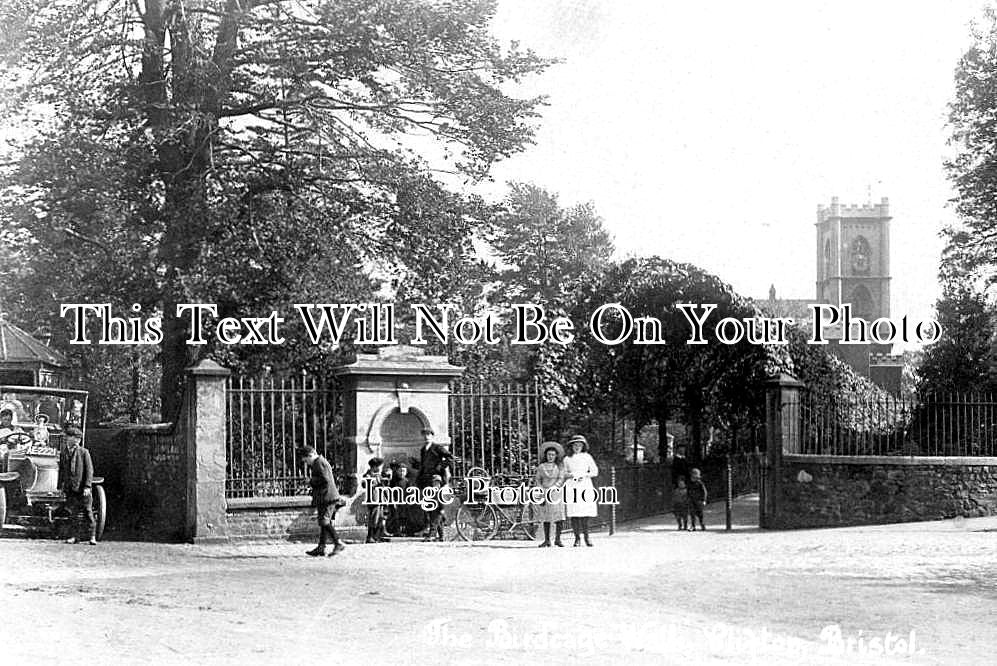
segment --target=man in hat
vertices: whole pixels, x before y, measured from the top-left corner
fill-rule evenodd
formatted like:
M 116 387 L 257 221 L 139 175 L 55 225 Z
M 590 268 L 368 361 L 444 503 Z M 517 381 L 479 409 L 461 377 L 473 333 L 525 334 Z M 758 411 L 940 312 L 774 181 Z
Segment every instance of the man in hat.
M 13 419 L 14 413 L 12 408 L 6 407 L 0 409 L 0 443 L 9 435 L 15 433 L 23 432 L 20 427 L 13 425 Z
M 420 457 L 419 470 L 416 482 L 420 489 L 434 486 L 434 479 L 438 477 L 442 486 L 449 482 L 454 459 L 451 453 L 445 448 L 439 444 L 434 443 L 429 439 L 433 433 L 429 430 L 424 430 L 423 434 L 427 441 L 420 451 Z M 426 529 L 423 535 L 427 539 L 432 536 L 432 524 L 433 518 L 429 512 L 424 512 Z
M 64 431 L 65 447 L 60 457 L 59 472 L 59 485 L 66 497 L 66 507 L 70 514 L 70 536 L 66 542 L 71 544 L 80 543 L 79 528 L 76 517 L 83 512 L 89 531 L 89 545 L 96 545 L 96 524 L 92 502 L 93 465 L 89 452 L 81 446 L 82 431 L 74 425 L 68 425 Z
M 420 489 L 432 486 L 434 476 L 440 477 L 444 485 L 449 482 L 454 459 L 452 454 L 443 446 L 432 442 L 430 438 L 432 431 L 426 430 L 422 433 L 426 437 L 426 441 L 420 452 L 419 469 L 416 481 Z
M 298 450 L 303 463 L 311 470 L 309 482 L 312 492 L 312 506 L 316 507 L 317 520 L 320 530 L 319 543 L 315 548 L 305 553 L 314 557 L 325 556 L 327 544 L 330 538 L 334 546 L 330 556 L 336 555 L 345 549 L 345 545 L 339 538 L 333 524 L 337 510 L 343 504 L 333 477 L 333 471 L 330 464 L 323 456 L 319 455 L 314 447 L 306 445 Z

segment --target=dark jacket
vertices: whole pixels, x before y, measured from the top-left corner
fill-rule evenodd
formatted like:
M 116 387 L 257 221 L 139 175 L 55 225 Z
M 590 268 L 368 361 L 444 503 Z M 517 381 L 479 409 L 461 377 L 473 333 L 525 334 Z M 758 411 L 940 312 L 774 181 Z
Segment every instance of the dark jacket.
M 675 514 L 684 514 L 688 511 L 689 501 L 688 491 L 684 488 L 678 488 L 676 487 L 672 494 L 672 509 Z
M 454 459 L 451 453 L 440 445 L 434 443 L 420 449 L 420 463 L 417 481 L 418 487 L 423 488 L 432 485 L 432 476 L 439 475 L 445 482 L 448 478 L 444 473 L 444 469 L 452 469 Z
M 673 488 L 676 487 L 679 479 L 685 480 L 688 486 L 689 478 L 689 471 L 690 469 L 687 457 L 682 456 L 674 456 L 671 460 L 670 464 L 671 472 L 671 483 Z
M 707 496 L 707 491 L 705 486 L 702 481 L 692 480 L 688 482 L 688 498 L 690 506 L 697 507 L 701 507 L 706 504 Z
M 337 502 L 340 497 L 333 475 L 333 471 L 330 464 L 323 456 L 319 455 L 310 465 L 310 478 L 309 482 L 312 492 L 312 506 L 318 506 Z
M 88 450 L 78 445 L 72 448 L 65 449 L 60 457 L 59 472 L 59 487 L 66 492 L 79 493 L 91 488 L 93 479 L 93 469 L 92 460 Z

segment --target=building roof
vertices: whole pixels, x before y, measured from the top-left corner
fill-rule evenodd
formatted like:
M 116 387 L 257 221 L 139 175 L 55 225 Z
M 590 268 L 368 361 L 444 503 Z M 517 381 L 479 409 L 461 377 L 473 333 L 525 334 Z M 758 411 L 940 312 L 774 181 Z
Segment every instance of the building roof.
M 40 363 L 62 367 L 69 366 L 68 360 L 60 353 L 52 349 L 23 330 L 8 321 L 0 319 L 0 363 L 7 364 L 35 364 Z
M 808 322 L 811 317 L 810 305 L 817 302 L 813 299 L 793 299 L 777 298 L 774 284 L 770 288 L 768 298 L 761 298 L 753 299 L 757 307 L 770 317 L 792 317 L 796 323 Z

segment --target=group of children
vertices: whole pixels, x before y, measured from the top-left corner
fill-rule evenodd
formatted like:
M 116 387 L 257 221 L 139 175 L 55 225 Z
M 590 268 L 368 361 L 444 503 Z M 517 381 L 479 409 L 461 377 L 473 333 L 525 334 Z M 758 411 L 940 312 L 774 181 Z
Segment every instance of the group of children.
M 399 505 L 367 504 L 367 532 L 366 543 L 390 542 L 389 535 L 408 536 L 421 533 L 425 541 L 444 541 L 442 505 L 433 511 L 424 511 L 417 506 Z M 685 476 L 679 476 L 672 494 L 671 508 L 677 522 L 678 529 L 682 531 L 695 531 L 697 518 L 701 529 L 705 531 L 704 512 L 707 500 L 707 491 L 699 469 L 693 468 L 689 470 L 688 483 Z M 384 459 L 376 457 L 370 460 L 364 477 L 370 479 L 368 487 L 386 486 L 407 489 L 411 483 L 408 478 L 408 466 L 403 462 L 392 463 L 390 472 L 383 471 Z M 442 484 L 442 478 L 435 474 L 432 478 L 432 487 L 439 488 Z
M 438 506 L 434 511 L 423 511 L 418 505 L 401 505 L 367 504 L 367 530 L 366 543 L 390 542 L 390 535 L 399 536 L 412 536 L 420 533 L 425 541 L 444 541 L 443 520 L 443 506 Z M 411 484 L 408 475 L 408 465 L 403 462 L 393 462 L 390 467 L 390 472 L 383 472 L 384 459 L 375 457 L 368 461 L 368 469 L 364 474 L 370 488 L 382 486 L 402 488 L 403 493 Z M 433 488 L 441 488 L 443 480 L 440 475 L 433 475 L 431 482 Z
M 677 526 L 680 531 L 688 530 L 694 532 L 697 517 L 702 531 L 705 530 L 704 513 L 707 497 L 706 488 L 701 479 L 700 469 L 694 468 L 690 470 L 688 484 L 684 477 L 679 477 L 672 494 L 672 509 L 677 521 Z

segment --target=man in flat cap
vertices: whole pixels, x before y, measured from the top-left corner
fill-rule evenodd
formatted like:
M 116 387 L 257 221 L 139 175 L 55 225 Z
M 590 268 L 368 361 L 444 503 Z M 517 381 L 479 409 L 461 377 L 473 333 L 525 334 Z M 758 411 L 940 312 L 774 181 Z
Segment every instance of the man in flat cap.
M 330 556 L 336 555 L 344 550 L 345 545 L 339 538 L 333 524 L 336 512 L 342 504 L 333 476 L 333 471 L 329 462 L 310 445 L 299 448 L 299 455 L 310 471 L 309 483 L 312 491 L 312 506 L 316 506 L 317 520 L 320 530 L 319 542 L 315 549 L 307 551 L 308 555 L 315 557 L 325 556 L 327 544 L 330 538 L 334 546 Z
M 81 542 L 78 520 L 77 516 L 82 512 L 85 518 L 89 533 L 89 545 L 96 545 L 96 524 L 93 508 L 92 495 L 93 467 L 90 452 L 81 446 L 82 431 L 74 425 L 67 425 L 64 431 L 65 447 L 60 457 L 59 472 L 59 485 L 66 497 L 66 507 L 70 514 L 70 537 L 66 542 L 72 544 Z
M 444 446 L 430 441 L 434 431 L 426 428 L 422 433 L 425 438 L 425 443 L 420 451 L 419 471 L 416 481 L 418 488 L 423 489 L 434 486 L 434 478 L 439 478 L 441 486 L 449 483 L 454 462 L 454 457 Z M 426 529 L 423 535 L 426 538 L 431 538 L 433 533 L 433 516 L 428 512 L 424 512 Z

